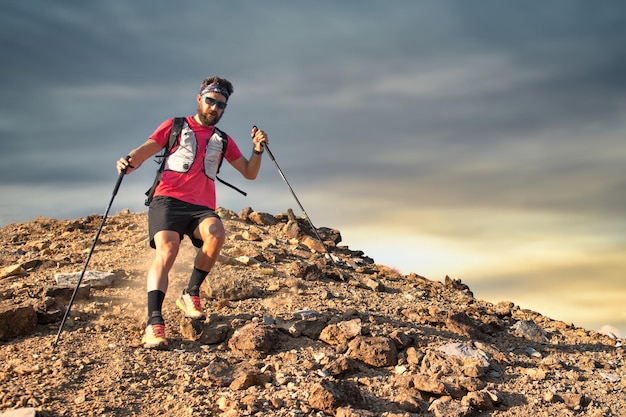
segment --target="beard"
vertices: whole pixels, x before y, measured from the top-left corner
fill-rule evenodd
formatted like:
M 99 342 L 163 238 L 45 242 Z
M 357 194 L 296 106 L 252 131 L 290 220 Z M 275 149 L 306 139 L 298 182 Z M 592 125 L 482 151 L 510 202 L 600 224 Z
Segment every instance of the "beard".
M 218 112 L 214 112 L 209 109 L 203 113 L 201 110 L 200 106 L 198 106 L 197 113 L 200 121 L 202 125 L 207 127 L 216 125 L 220 120 L 223 113 L 219 114 Z

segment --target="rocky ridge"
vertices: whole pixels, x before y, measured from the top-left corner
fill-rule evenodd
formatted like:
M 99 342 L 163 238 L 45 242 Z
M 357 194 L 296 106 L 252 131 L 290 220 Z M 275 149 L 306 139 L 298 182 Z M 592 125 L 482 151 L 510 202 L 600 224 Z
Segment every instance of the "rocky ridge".
M 147 215 L 124 211 L 108 217 L 88 268 L 114 278 L 106 283 L 88 282 L 79 292 L 56 348 L 52 345 L 73 286 L 58 282 L 61 276 L 81 271 L 102 217 L 95 215 L 73 220 L 39 219 L 0 227 L 0 417 L 17 411 L 36 416 L 389 416 L 626 416 L 626 367 L 622 340 L 552 319 L 505 301 L 495 304 L 476 299 L 469 288 L 458 279 L 431 280 L 413 273 L 405 276 L 368 258 L 364 253 L 341 245 L 341 232 L 328 228 L 317 229 L 333 256 L 332 260 L 306 222 L 289 211 L 275 216 L 247 208 L 238 213 L 223 208 L 219 210 L 229 236 L 218 263 L 202 289 L 208 317 L 203 323 L 183 318 L 173 302 L 187 281 L 195 251 L 186 238 L 173 270 L 164 308 L 170 350 L 146 351 L 139 343 L 145 321 L 145 276 L 152 254 L 147 242 Z

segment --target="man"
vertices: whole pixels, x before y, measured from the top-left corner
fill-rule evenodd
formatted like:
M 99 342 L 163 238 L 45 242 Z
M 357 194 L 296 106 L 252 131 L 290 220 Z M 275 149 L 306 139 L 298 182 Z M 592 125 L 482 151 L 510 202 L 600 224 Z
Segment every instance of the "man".
M 187 317 L 202 320 L 206 318 L 199 295 L 200 286 L 217 261 L 221 248 L 225 241 L 225 229 L 219 217 L 215 212 L 216 201 L 214 180 L 220 159 L 224 158 L 247 179 L 254 180 L 260 168 L 263 144 L 268 142 L 267 134 L 255 127 L 251 131 L 253 150 L 249 159 L 243 156 L 233 139 L 227 136 L 228 144 L 223 156 L 220 136 L 216 131 L 215 126 L 223 115 L 229 98 L 234 90 L 232 84 L 227 80 L 213 75 L 203 81 L 196 99 L 198 106 L 195 116 L 187 116 L 179 141 L 167 157 L 164 170 L 149 207 L 149 228 L 150 244 L 155 250 L 155 257 L 147 275 L 148 320 L 142 342 L 146 348 L 165 349 L 168 343 L 165 334 L 165 323 L 161 311 L 168 285 L 168 275 L 174 263 L 183 237 L 187 235 L 195 246 L 199 248 L 188 284 L 176 302 Z M 125 168 L 127 174 L 139 168 L 144 161 L 154 155 L 167 145 L 173 121 L 171 119 L 162 123 L 145 143 L 130 152 L 127 157 L 117 160 L 117 171 L 122 172 Z

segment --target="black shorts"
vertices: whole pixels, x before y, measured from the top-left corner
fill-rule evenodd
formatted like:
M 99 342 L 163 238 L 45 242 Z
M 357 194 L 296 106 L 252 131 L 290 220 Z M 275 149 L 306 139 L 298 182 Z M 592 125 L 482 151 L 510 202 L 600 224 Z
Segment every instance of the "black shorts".
M 191 240 L 194 246 L 199 248 L 204 244 L 202 240 L 194 238 L 193 232 L 204 219 L 209 218 L 220 218 L 214 210 L 204 206 L 190 204 L 174 198 L 162 196 L 154 197 L 149 207 L 149 228 L 150 246 L 155 249 L 154 237 L 156 233 L 166 230 L 178 232 L 181 240 L 187 235 Z

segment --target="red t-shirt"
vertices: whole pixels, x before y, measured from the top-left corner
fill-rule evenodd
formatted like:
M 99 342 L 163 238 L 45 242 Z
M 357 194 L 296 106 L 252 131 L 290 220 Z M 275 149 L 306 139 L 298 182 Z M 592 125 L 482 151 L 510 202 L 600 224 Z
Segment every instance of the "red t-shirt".
M 197 124 L 192 116 L 187 116 L 186 121 L 195 134 L 197 142 L 197 152 L 193 164 L 187 173 L 180 173 L 167 170 L 163 171 L 161 180 L 155 191 L 155 196 L 168 196 L 189 203 L 208 207 L 212 209 L 216 208 L 215 182 L 207 177 L 204 172 L 204 159 L 207 142 L 214 132 L 214 127 L 207 127 Z M 164 148 L 167 144 L 173 120 L 169 119 L 163 122 L 149 138 L 159 143 Z M 232 138 L 228 135 L 228 143 L 225 155 L 227 161 L 232 162 L 241 157 L 242 153 Z

